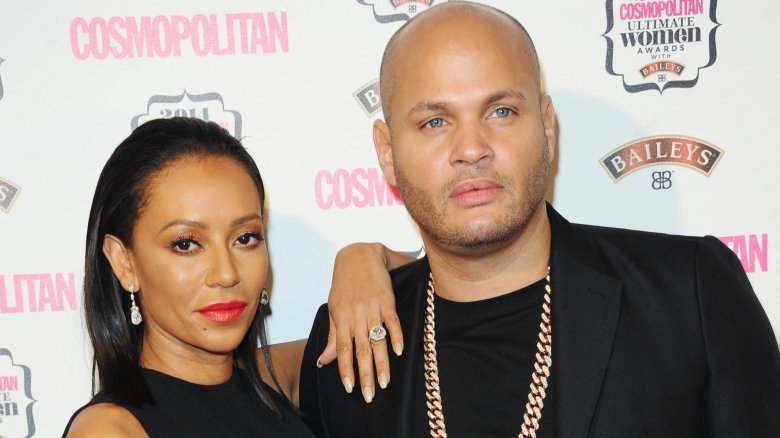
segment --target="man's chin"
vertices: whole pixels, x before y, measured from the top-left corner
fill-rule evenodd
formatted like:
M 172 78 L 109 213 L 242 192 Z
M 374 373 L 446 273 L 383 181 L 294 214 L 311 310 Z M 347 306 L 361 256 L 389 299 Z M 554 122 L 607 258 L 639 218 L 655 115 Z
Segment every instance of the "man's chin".
M 520 232 L 507 224 L 497 224 L 493 221 L 485 223 L 471 223 L 464 226 L 450 228 L 444 236 L 440 236 L 440 240 L 444 245 L 457 252 L 465 251 L 474 254 L 480 254 L 490 250 L 499 249 L 507 245 L 515 239 Z

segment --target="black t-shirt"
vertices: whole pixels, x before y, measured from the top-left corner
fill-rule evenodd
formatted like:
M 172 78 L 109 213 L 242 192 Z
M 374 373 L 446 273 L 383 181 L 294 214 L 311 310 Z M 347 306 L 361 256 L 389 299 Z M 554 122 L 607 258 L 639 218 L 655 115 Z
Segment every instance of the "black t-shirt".
M 468 437 L 516 437 L 521 429 L 535 358 L 546 280 L 543 279 L 520 290 L 489 299 L 472 302 L 455 302 L 435 296 L 435 319 L 438 365 L 444 417 L 448 435 L 453 438 Z M 424 366 L 420 364 L 415 412 L 416 430 L 415 437 L 431 436 L 428 422 L 424 380 Z M 553 355 L 550 384 L 547 390 L 538 437 L 552 437 L 553 407 L 552 381 L 555 375 L 555 356 Z

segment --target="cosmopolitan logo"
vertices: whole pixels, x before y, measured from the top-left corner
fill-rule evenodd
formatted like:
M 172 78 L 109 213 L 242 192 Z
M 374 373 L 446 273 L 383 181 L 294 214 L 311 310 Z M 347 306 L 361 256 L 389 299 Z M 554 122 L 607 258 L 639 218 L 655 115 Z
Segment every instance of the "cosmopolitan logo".
M 77 307 L 76 292 L 74 273 L 65 273 L 17 274 L 11 276 L 0 275 L 0 314 L 7 313 L 23 313 L 75 311 Z
M 372 6 L 374 17 L 379 23 L 388 23 L 398 21 L 407 21 L 419 13 L 428 9 L 435 3 L 441 3 L 448 0 L 443 0 L 439 1 L 435 0 L 358 0 L 359 4 Z
M 220 94 L 214 92 L 197 95 L 191 95 L 185 91 L 179 96 L 154 95 L 148 100 L 146 113 L 135 116 L 131 121 L 131 128 L 135 129 L 142 124 L 152 119 L 176 117 L 187 117 L 198 118 L 202 120 L 215 122 L 231 133 L 235 138 L 241 138 L 242 119 L 239 112 L 225 109 L 224 103 Z
M 402 201 L 393 187 L 388 184 L 381 170 L 374 168 L 357 168 L 352 170 L 344 169 L 338 169 L 334 171 L 323 169 L 317 172 L 314 183 L 315 202 L 319 208 L 326 210 L 334 208 L 345 209 L 351 207 L 359 208 L 403 205 Z
M 21 190 L 20 186 L 14 183 L 9 180 L 0 177 L 0 210 L 6 213 L 10 212 L 11 209 L 19 194 Z
M 26 366 L 14 363 L 13 358 L 9 350 L 0 347 L 0 430 L 5 437 L 32 437 L 35 433 L 35 424 L 32 411 L 33 405 L 36 401 L 31 394 L 31 370 Z
M 715 15 L 717 0 L 662 0 L 656 1 L 634 0 L 607 0 L 607 29 L 604 35 L 608 43 L 606 65 L 608 73 L 622 77 L 625 90 L 632 92 L 654 90 L 663 91 L 668 88 L 692 88 L 698 81 L 700 69 L 708 67 L 716 61 L 715 32 L 718 26 Z
M 287 12 L 247 13 L 212 14 L 208 15 L 200 14 L 188 17 L 182 15 L 129 17 L 76 17 L 70 23 L 70 42 L 73 55 L 77 60 L 116 58 L 177 57 L 190 53 L 198 56 L 267 54 L 279 52 L 287 53 L 289 49 L 287 19 Z
M 615 182 L 632 172 L 643 167 L 656 164 L 673 164 L 686 166 L 694 169 L 708 176 L 712 171 L 723 155 L 723 151 L 714 145 L 695 138 L 676 136 L 665 136 L 645 138 L 624 145 L 614 150 L 601 159 L 601 164 Z
M 380 94 L 379 79 L 375 79 L 364 85 L 353 93 L 353 96 L 359 104 L 368 117 L 371 117 L 381 110 L 381 101 Z
M 758 271 L 766 272 L 768 269 L 768 235 L 765 233 L 758 235 L 754 234 L 746 235 L 724 236 L 718 238 L 738 256 L 744 269 L 748 273 L 752 273 Z

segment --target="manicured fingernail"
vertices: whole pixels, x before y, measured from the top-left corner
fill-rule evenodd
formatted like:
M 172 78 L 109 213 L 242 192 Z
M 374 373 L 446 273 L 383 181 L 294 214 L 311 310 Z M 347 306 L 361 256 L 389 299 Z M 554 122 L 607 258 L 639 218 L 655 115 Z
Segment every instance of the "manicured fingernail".
M 353 383 L 352 378 L 348 377 L 344 377 L 343 379 L 343 383 L 346 391 L 347 393 L 351 393 L 353 389 Z
M 401 356 L 403 351 L 403 349 L 402 345 L 398 343 L 394 343 L 393 345 L 393 349 L 395 353 L 397 356 Z
M 323 356 L 319 356 L 316 362 L 317 369 L 318 368 L 322 368 L 321 357 Z
M 367 386 L 368 387 L 364 387 L 362 391 L 365 399 L 366 403 L 371 403 L 371 402 L 373 398 L 373 392 L 371 388 Z
M 378 377 L 378 381 L 379 385 L 382 389 L 385 389 L 387 387 L 388 381 L 388 376 L 384 373 L 380 373 Z

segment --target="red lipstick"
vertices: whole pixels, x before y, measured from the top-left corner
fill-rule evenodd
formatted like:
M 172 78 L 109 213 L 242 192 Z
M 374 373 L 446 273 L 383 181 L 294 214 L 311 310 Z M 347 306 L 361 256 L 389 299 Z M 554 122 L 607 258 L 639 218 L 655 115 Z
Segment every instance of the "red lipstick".
M 456 185 L 450 193 L 450 198 L 456 203 L 465 207 L 471 207 L 486 204 L 496 198 L 504 187 L 494 181 L 487 179 L 477 179 L 475 180 L 468 180 Z
M 220 302 L 212 304 L 197 310 L 203 316 L 212 321 L 219 323 L 230 323 L 238 319 L 243 313 L 247 305 L 246 302 L 234 300 L 235 301 L 224 302 Z

